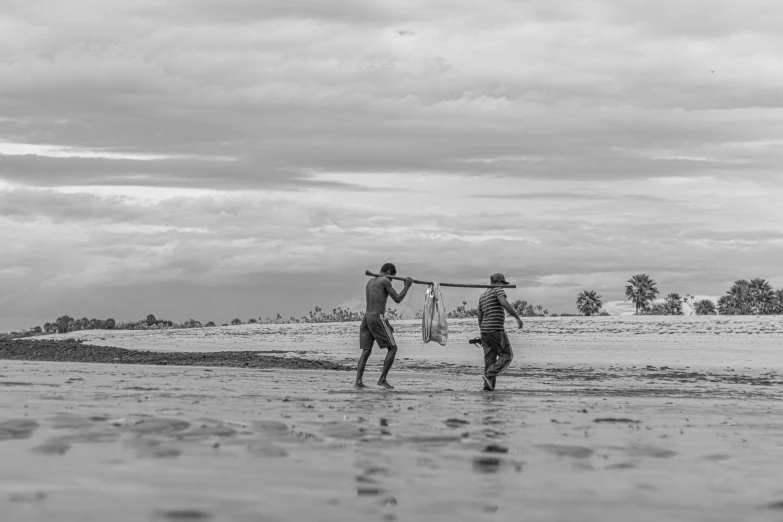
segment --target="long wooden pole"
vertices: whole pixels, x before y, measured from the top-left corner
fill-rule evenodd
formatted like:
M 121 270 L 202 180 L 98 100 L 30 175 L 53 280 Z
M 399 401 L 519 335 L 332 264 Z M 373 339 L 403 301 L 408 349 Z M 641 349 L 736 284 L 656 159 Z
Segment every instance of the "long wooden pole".
M 505 285 L 498 284 L 496 285 L 484 285 L 462 284 L 444 283 L 440 283 L 440 286 L 445 287 L 474 288 L 516 288 L 516 285 L 509 284 Z M 367 270 L 365 275 L 373 277 L 387 277 L 391 279 L 404 281 L 406 278 L 381 274 L 376 274 Z M 433 284 L 433 282 L 416 280 L 412 279 L 414 284 L 428 285 L 428 286 Z

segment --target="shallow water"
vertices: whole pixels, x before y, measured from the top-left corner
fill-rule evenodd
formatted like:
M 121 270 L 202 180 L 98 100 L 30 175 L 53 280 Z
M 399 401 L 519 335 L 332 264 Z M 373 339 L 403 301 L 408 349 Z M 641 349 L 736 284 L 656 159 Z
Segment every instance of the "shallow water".
M 654 385 L 629 371 L 598 367 L 592 372 L 615 377 L 544 379 L 544 374 L 500 377 L 498 393 L 483 393 L 477 376 L 435 371 L 392 371 L 391 379 L 398 389 L 388 392 L 375 387 L 359 392 L 351 389 L 352 373 L 64 364 L 60 363 L 0 361 L 0 511 L 3 521 L 76 521 L 425 520 L 780 520 L 783 492 L 779 482 L 783 433 L 779 387 L 757 384 L 739 368 L 732 372 L 741 380 L 659 379 Z M 368 384 L 378 371 L 368 370 Z

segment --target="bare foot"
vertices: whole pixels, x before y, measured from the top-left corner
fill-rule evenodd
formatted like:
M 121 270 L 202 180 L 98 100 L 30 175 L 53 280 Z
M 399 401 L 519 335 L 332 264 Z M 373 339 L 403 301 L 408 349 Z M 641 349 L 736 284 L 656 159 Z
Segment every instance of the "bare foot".
M 365 386 L 362 382 L 356 382 L 354 386 L 354 388 L 358 389 L 362 389 L 366 388 L 366 384 Z
M 385 381 L 380 381 L 379 380 L 378 385 L 383 387 L 387 389 L 394 389 L 394 387 L 384 380 Z

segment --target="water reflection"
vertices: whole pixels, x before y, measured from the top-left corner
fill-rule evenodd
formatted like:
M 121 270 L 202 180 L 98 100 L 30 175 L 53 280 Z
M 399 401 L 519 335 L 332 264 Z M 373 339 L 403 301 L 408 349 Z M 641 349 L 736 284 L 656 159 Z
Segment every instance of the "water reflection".
M 493 473 L 497 473 L 501 466 L 501 460 L 495 457 L 482 456 L 474 458 L 473 463 L 473 470 L 476 472 L 486 474 Z

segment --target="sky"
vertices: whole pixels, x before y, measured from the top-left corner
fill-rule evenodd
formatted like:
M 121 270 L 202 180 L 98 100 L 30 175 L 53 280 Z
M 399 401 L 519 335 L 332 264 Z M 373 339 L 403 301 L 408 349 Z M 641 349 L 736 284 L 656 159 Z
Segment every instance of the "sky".
M 663 295 L 672 292 L 715 298 L 739 278 L 762 277 L 783 288 L 783 58 L 783 13 L 776 0 L 658 0 L 426 1 L 84 0 L 36 2 L 2 0 L 0 19 L 0 311 L 0 331 L 32 327 L 64 315 L 135 320 L 151 313 L 161 318 L 218 322 L 280 315 L 301 317 L 314 307 L 364 309 L 365 272 L 393 261 L 400 275 L 443 282 L 484 283 L 496 271 L 518 286 L 508 297 L 542 304 L 551 313 L 574 312 L 577 293 L 595 289 L 613 314 L 632 311 L 624 296 L 625 280 L 637 273 L 650 274 Z M 444 290 L 445 307 L 475 306 L 480 290 Z M 424 286 L 415 286 L 400 308 L 410 317 L 423 305 Z

